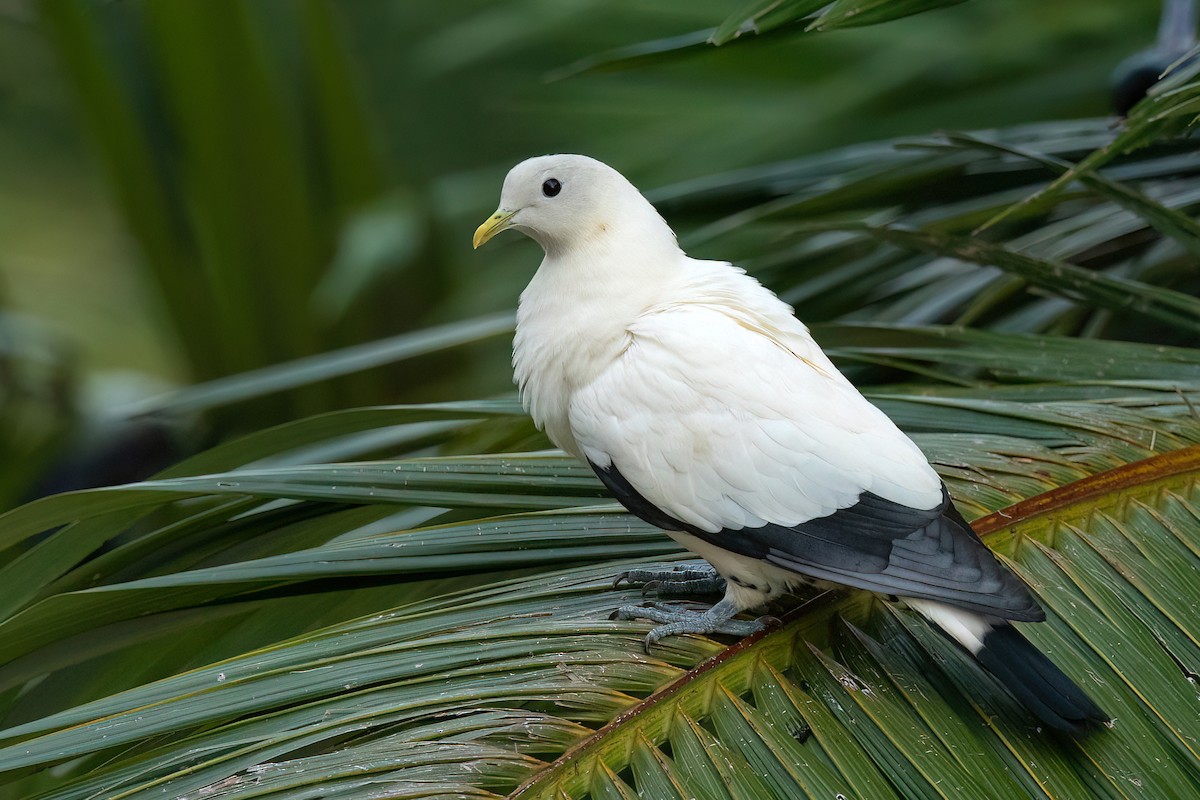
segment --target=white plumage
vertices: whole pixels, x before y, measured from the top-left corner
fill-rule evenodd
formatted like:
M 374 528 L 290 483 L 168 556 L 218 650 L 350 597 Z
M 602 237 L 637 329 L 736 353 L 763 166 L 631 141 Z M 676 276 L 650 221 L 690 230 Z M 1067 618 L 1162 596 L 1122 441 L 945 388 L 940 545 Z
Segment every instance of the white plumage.
M 623 475 L 651 502 L 673 517 L 710 532 L 760 526 L 767 521 L 789 526 L 854 505 L 864 490 L 915 508 L 933 508 L 941 503 L 941 482 L 917 447 L 839 373 L 786 305 L 742 270 L 727 263 L 693 260 L 680 250 L 670 229 L 632 185 L 600 163 L 574 157 L 580 177 L 564 186 L 611 176 L 617 184 L 603 194 L 613 219 L 585 226 L 598 233 L 585 243 L 569 245 L 543 232 L 547 256 L 520 299 L 513 365 L 523 401 L 536 422 L 562 449 L 603 468 L 616 461 Z M 515 168 L 506 183 L 505 194 L 542 183 L 550 161 L 533 159 Z M 765 599 L 730 583 L 741 608 L 755 607 Z M 765 595 L 775 596 L 785 588 L 776 580 Z M 793 584 L 801 576 L 784 572 Z
M 738 631 L 733 614 L 759 605 L 804 580 L 831 580 L 916 599 L 912 605 L 976 654 L 990 631 L 1007 626 L 1001 618 L 1038 619 L 1042 614 L 1022 583 L 990 555 L 949 504 L 940 479 L 915 444 L 841 375 L 786 305 L 737 266 L 688 258 L 657 211 L 617 171 L 583 156 L 544 156 L 518 164 L 506 178 L 499 210 L 476 231 L 476 247 L 507 227 L 519 230 L 540 242 L 547 255 L 520 300 L 513 363 L 523 402 L 535 421 L 559 447 L 587 462 L 627 506 L 709 561 L 727 581 L 726 598 L 706 614 L 628 612 L 666 622 L 648 640 L 680 632 Z M 1079 722 L 1060 709 L 1054 719 Z M 1075 715 L 1093 716 L 1094 704 Z

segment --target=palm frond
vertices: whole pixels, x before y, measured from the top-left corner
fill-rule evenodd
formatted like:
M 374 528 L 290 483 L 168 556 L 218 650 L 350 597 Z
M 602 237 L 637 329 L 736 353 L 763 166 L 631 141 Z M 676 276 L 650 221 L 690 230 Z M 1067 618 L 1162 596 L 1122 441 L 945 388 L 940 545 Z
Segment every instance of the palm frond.
M 836 0 L 832 3 L 815 0 L 751 0 L 715 27 L 623 46 L 583 58 L 552 73 L 551 79 L 562 79 L 597 70 L 627 69 L 736 41 L 748 41 L 878 24 L 958 4 L 966 0 Z
M 508 793 L 524 797 L 705 796 L 720 785 L 765 798 L 843 792 L 855 796 L 994 796 L 996 791 L 1039 797 L 1160 797 L 1200 780 L 1200 758 L 1188 741 L 1200 718 L 1200 706 L 1182 665 L 1200 655 L 1188 612 L 1200 599 L 1185 575 L 1200 563 L 1196 532 L 1200 450 L 1189 448 L 1088 478 L 983 519 L 976 525 L 1037 589 L 1051 619 L 1025 630 L 1117 717 L 1112 727 L 1080 740 L 1040 731 L 992 679 L 918 619 L 857 594 L 817 597 L 777 630 L 727 649 L 702 638 L 678 637 L 648 656 L 640 651 L 641 624 L 608 621 L 602 610 L 637 598 L 630 590 L 612 590 L 610 577 L 629 561 L 604 561 L 436 598 L 353 621 L 8 729 L 0 767 L 10 771 L 74 760 L 77 777 L 44 797 L 134 796 L 151 791 L 177 796 L 249 797 L 316 786 L 348 793 L 386 785 L 397 798 L 433 792 Z
M 1118 726 L 1077 744 L 1044 737 L 990 680 L 918 621 L 857 594 L 811 604 L 781 631 L 726 653 L 712 640 L 682 638 L 646 657 L 639 624 L 607 621 L 608 612 L 638 595 L 611 587 L 611 578 L 636 560 L 681 558 L 670 540 L 606 502 L 601 486 L 583 466 L 555 452 L 450 455 L 515 442 L 544 447 L 512 400 L 352 410 L 316 417 L 232 441 L 149 482 L 49 497 L 3 515 L 5 604 L 0 629 L 4 796 L 83 797 L 302 791 L 308 785 L 352 793 L 385 781 L 401 797 L 430 790 L 478 796 L 515 790 L 584 796 L 671 790 L 685 797 L 730 780 L 756 796 L 880 788 L 880 796 L 927 796 L 939 786 L 988 787 L 958 753 L 992 753 L 996 786 L 1105 787 L 1119 764 L 1133 764 L 1149 795 L 1195 776 L 1194 755 L 1177 744 L 1193 712 L 1177 683 L 1195 645 L 1186 612 L 1193 600 L 1183 580 L 1200 549 L 1190 538 L 1199 423 L 1200 357 L 1190 349 L 948 328 L 829 325 L 816 333 L 852 369 L 921 376 L 923 383 L 891 382 L 870 393 L 923 447 L 963 507 L 1033 582 L 1052 613 L 1051 623 L 1029 632 L 1074 675 L 1096 675 L 1098 699 L 1119 713 Z M 383 453 L 389 460 L 311 464 L 317 451 L 345 460 Z M 1127 722 L 1143 702 L 1162 722 Z M 1156 776 L 1140 777 L 1153 758 L 1171 762 Z M 880 765 L 911 763 L 916 777 Z M 1122 635 L 1139 650 L 1116 654 Z
M 1038 124 L 1019 128 L 860 145 L 807 158 L 687 182 L 657 192 L 655 199 L 673 220 L 703 219 L 707 223 L 683 236 L 691 249 L 704 255 L 709 248 L 748 266 L 810 321 L 839 318 L 913 324 L 956 322 L 1000 330 L 1070 333 L 1111 338 L 1148 337 L 1167 343 L 1193 343 L 1197 281 L 1189 265 L 1200 240 L 1191 217 L 1200 202 L 1192 138 L 1157 140 L 1132 155 L 1121 154 L 1139 141 L 1132 133 L 1151 123 L 1136 117 L 1125 132 L 1115 133 L 1106 121 Z M 1180 99 L 1163 114 L 1183 116 Z M 1189 82 L 1175 92 L 1188 98 Z

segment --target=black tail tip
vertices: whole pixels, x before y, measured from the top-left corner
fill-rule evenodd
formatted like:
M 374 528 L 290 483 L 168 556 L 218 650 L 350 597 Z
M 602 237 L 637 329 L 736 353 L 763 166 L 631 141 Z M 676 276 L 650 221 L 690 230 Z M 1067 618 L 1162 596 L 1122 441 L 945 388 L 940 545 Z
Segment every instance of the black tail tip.
M 1111 717 L 1096 705 L 1089 696 L 1011 625 L 1005 624 L 992 629 L 983 637 L 983 646 L 975 656 L 983 666 L 1003 683 L 1013 695 L 1047 726 L 1074 734 L 1084 733 L 1096 725 L 1110 722 Z

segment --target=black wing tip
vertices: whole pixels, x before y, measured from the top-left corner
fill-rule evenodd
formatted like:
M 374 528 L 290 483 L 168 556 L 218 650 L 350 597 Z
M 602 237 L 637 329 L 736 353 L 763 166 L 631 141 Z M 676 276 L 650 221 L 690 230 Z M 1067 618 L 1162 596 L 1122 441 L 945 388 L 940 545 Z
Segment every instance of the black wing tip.
M 1013 695 L 1047 726 L 1073 734 L 1084 734 L 1095 725 L 1108 723 L 1112 719 L 1087 694 L 1012 626 L 1005 624 L 994 628 L 983 637 L 983 646 L 975 656 L 983 666 L 1004 684 Z
M 1046 619 L 1046 613 L 1030 594 L 1029 597 L 1030 603 L 1026 607 L 1011 611 L 1003 615 L 1004 619 L 1023 622 L 1044 622 Z
M 1027 622 L 1032 622 L 1036 623 L 1045 622 L 1047 618 L 1044 610 L 1039 606 L 1035 606 L 1028 612 L 1012 618 L 1014 621 Z

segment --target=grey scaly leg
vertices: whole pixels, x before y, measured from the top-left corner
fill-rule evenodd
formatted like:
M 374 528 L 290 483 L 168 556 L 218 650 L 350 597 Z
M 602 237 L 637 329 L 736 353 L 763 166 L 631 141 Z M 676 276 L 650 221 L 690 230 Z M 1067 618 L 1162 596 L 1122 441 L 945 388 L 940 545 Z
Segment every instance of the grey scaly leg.
M 746 621 L 733 619 L 739 610 L 729 599 L 723 599 L 703 613 L 670 607 L 660 604 L 650 604 L 646 606 L 622 606 L 615 611 L 610 618 L 627 620 L 646 619 L 661 624 L 650 631 L 645 640 L 645 651 L 665 637 L 687 633 L 706 635 L 717 633 L 743 637 L 759 631 L 767 626 L 763 620 Z
M 676 567 L 672 569 L 634 569 L 618 574 L 612 586 L 617 589 L 623 582 L 642 585 L 643 595 L 652 591 L 660 595 L 686 596 L 723 595 L 726 588 L 725 580 L 710 566 L 706 564 L 699 567 Z

